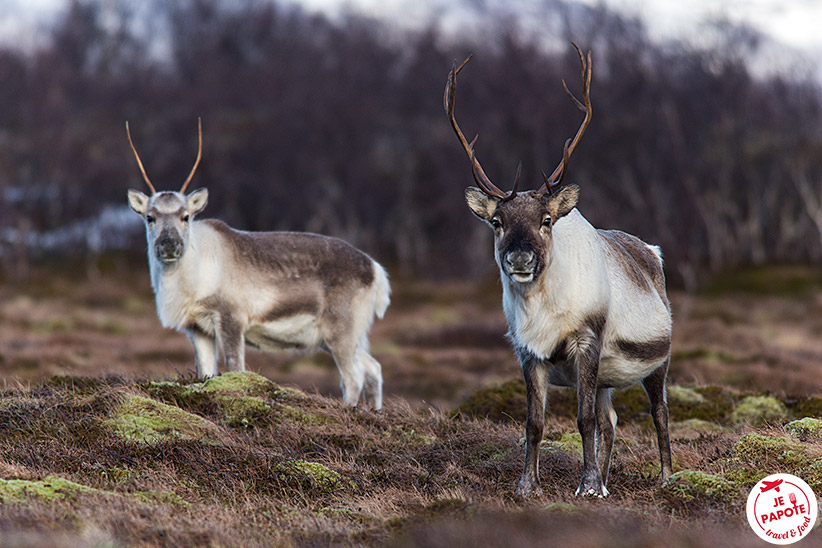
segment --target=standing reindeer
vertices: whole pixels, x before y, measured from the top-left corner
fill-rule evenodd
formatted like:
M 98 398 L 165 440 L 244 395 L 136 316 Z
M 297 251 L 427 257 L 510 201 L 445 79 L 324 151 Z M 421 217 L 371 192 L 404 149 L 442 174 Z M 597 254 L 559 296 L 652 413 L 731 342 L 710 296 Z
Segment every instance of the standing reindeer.
M 611 401 L 612 390 L 641 382 L 650 400 L 652 417 L 656 426 L 663 481 L 672 474 L 666 395 L 666 379 L 669 361 L 672 321 L 665 286 L 660 249 L 621 231 L 595 229 L 576 208 L 580 188 L 563 182 L 570 157 L 591 120 L 591 53 L 586 58 L 574 43 L 582 64 L 583 102 L 578 101 L 563 83 L 566 92 L 586 116 L 574 138 L 566 141 L 561 161 L 550 177 L 543 173 L 544 183 L 537 191 L 518 192 L 519 168 L 512 192 L 502 192 L 485 174 L 473 151 L 476 138 L 469 144 L 454 117 L 456 77 L 467 61 L 450 72 L 443 101 L 450 122 L 471 162 L 473 176 L 478 186 L 466 188 L 465 196 L 470 210 L 493 229 L 495 236 L 495 258 L 501 273 L 504 310 L 509 327 L 509 335 L 522 366 L 527 392 L 526 461 L 517 492 L 522 496 L 541 494 L 538 471 L 539 448 L 543 435 L 548 384 L 577 388 L 578 405 L 577 423 L 583 442 L 583 471 L 576 495 L 608 496 L 606 488 L 617 417 Z
M 150 197 L 136 190 L 128 190 L 128 203 L 145 221 L 151 282 L 155 293 L 158 316 L 164 326 L 184 331 L 193 343 L 198 379 L 217 375 L 218 353 L 222 353 L 228 372 L 245 370 L 245 344 L 266 350 L 323 348 L 332 354 L 340 372 L 343 399 L 347 405 L 356 406 L 363 391 L 366 403 L 378 411 L 382 405 L 381 365 L 369 354 L 368 333 L 375 316 L 382 318 L 389 304 L 390 288 L 385 270 L 367 255 L 339 239 L 308 233 L 276 232 L 247 232 L 236 230 L 217 220 L 194 221 L 194 217 L 206 207 L 208 192 L 204 188 L 185 194 L 200 161 L 202 153 L 202 127 L 199 123 L 199 149 L 195 164 L 180 190 L 157 192 L 148 177 L 134 145 L 126 122 L 128 139 L 144 180 L 151 192 Z

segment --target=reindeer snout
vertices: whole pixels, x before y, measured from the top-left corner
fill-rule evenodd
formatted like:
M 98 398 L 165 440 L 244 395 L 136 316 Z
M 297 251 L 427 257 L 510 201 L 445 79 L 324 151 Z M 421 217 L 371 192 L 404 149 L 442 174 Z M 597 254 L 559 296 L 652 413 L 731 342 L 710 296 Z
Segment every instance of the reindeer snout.
M 155 249 L 157 257 L 164 262 L 172 262 L 180 258 L 182 254 L 183 246 L 182 241 L 176 238 L 161 235 L 157 240 L 155 244 Z
M 505 256 L 505 265 L 508 271 L 512 273 L 517 273 L 532 272 L 536 264 L 536 256 L 531 250 L 522 250 L 510 252 Z

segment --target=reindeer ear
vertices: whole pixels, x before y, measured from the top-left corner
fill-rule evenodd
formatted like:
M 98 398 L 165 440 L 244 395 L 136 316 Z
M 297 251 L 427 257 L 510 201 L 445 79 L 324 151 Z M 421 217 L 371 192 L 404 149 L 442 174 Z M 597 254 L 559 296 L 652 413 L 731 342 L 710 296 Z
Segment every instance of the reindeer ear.
M 465 193 L 466 202 L 473 213 L 479 218 L 485 221 L 489 221 L 493 216 L 498 206 L 499 200 L 486 194 L 478 188 L 473 186 L 466 188 Z
M 201 188 L 192 192 L 186 196 L 187 205 L 189 212 L 192 216 L 197 214 L 203 210 L 206 207 L 208 199 L 208 192 L 206 188 Z
M 129 189 L 128 192 L 128 201 L 129 205 L 134 211 L 144 217 L 148 209 L 149 197 L 140 191 Z
M 552 219 L 556 220 L 568 214 L 577 204 L 579 196 L 579 187 L 573 183 L 565 186 L 555 195 L 548 198 L 548 206 L 550 215 Z

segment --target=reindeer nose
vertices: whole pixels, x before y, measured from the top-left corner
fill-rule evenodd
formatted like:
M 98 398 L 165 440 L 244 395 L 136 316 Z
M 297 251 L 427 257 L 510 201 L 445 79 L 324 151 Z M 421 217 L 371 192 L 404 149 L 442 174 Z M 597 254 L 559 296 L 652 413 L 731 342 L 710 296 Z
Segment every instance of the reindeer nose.
M 518 251 L 509 252 L 505 257 L 506 266 L 509 272 L 527 272 L 533 270 L 536 263 L 536 256 L 531 250 L 520 250 Z
M 156 243 L 156 250 L 158 258 L 159 258 L 165 261 L 172 261 L 178 259 L 182 253 L 182 242 L 177 239 L 167 237 L 158 239 Z

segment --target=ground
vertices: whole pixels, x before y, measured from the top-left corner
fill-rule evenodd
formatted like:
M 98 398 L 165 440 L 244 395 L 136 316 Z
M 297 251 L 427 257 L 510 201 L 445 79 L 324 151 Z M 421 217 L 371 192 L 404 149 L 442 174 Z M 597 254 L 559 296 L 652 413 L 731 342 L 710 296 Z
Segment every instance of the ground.
M 822 410 L 822 377 L 817 373 L 822 357 L 822 288 L 812 271 L 793 268 L 774 270 L 764 288 L 752 275 L 696 295 L 672 292 L 675 326 L 669 393 L 675 476 L 663 486 L 659 480 L 656 441 L 643 392 L 635 388 L 614 395 L 619 421 L 607 500 L 574 498 L 581 467 L 573 391 L 552 390 L 541 464 L 542 497 L 523 501 L 514 495 L 524 456 L 524 389 L 516 362 L 506 339 L 497 280 L 474 284 L 411 283 L 395 280 L 393 302 L 385 319 L 376 323 L 371 336 L 373 354 L 384 366 L 386 404 L 383 413 L 343 407 L 334 363 L 329 356 L 248 353 L 248 371 L 198 383 L 193 377 L 193 353 L 185 335 L 159 327 L 144 267 L 118 264 L 58 278 L 49 270 L 40 271 L 30 283 L 0 286 L 0 371 L 5 381 L 0 406 L 0 546 L 307 546 L 346 545 L 426 546 L 538 546 L 546 543 L 571 546 L 764 546 L 749 529 L 743 513 L 746 495 L 760 477 L 776 472 L 795 472 L 822 494 L 822 437 L 818 433 Z

